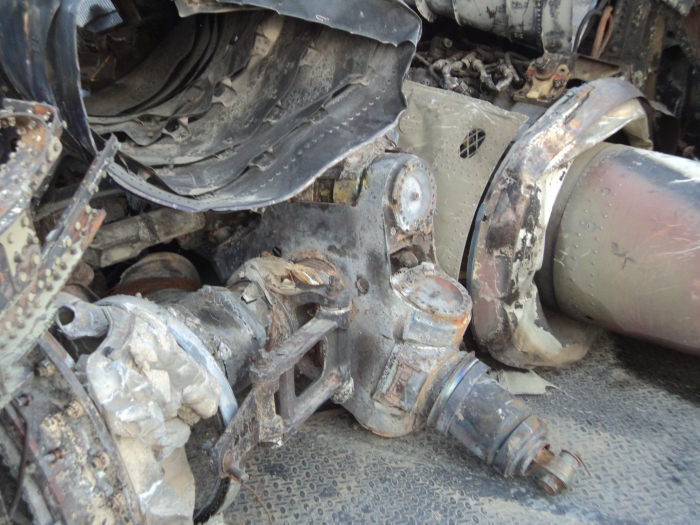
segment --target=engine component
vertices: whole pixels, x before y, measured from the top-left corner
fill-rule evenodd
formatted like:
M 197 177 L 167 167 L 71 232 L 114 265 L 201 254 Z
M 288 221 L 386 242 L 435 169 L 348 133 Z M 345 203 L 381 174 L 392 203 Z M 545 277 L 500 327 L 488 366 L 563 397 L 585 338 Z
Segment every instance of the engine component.
M 569 68 L 570 60 L 561 55 L 552 55 L 547 53 L 530 64 L 526 73 L 526 87 L 512 95 L 515 101 L 532 103 L 540 105 L 548 106 L 561 97 L 566 90 L 566 85 L 572 74 Z
M 119 283 L 116 287 L 109 291 L 104 295 L 134 295 L 139 294 L 143 297 L 158 303 L 166 302 L 161 291 L 165 294 L 174 290 L 197 291 L 201 286 L 200 277 L 194 265 L 186 258 L 177 254 L 166 252 L 147 255 L 125 270 L 121 275 Z
M 489 0 L 485 2 L 477 2 L 470 0 L 408 0 L 409 5 L 418 6 L 420 13 L 430 20 L 432 13 L 454 19 L 461 25 L 466 25 L 550 52 L 568 52 L 572 50 L 573 38 L 587 13 L 596 6 L 597 0 L 568 0 L 563 2 L 545 1 L 533 3 L 508 0 Z
M 519 367 L 562 366 L 582 358 L 597 331 L 590 323 L 697 352 L 697 204 L 691 199 L 697 180 L 690 165 L 651 152 L 649 104 L 633 86 L 611 76 L 626 76 L 650 89 L 666 26 L 686 52 L 693 49 L 690 5 L 635 10 L 659 15 L 644 27 L 648 53 L 638 60 L 618 59 L 627 2 L 541 2 L 416 0 L 412 3 L 429 20 L 437 13 L 491 33 L 496 38 L 450 29 L 419 44 L 419 18 L 400 0 L 357 0 L 352 2 L 245 0 L 54 0 L 41 9 L 22 0 L 0 6 L 0 87 L 3 93 L 58 105 L 65 117 L 67 134 L 53 106 L 5 99 L 1 113 L 0 300 L 1 452 L 39 522 L 76 521 L 175 523 L 203 522 L 230 503 L 247 479 L 246 459 L 258 443 L 279 446 L 328 399 L 346 407 L 364 427 L 389 438 L 430 426 L 453 436 L 503 476 L 534 474 L 549 495 L 569 486 L 582 462 L 575 454 L 550 452 L 546 424 L 489 376 L 489 368 L 465 350 L 464 333 L 471 322 L 477 342 L 500 361 Z M 639 279 L 646 279 L 664 305 L 683 303 L 687 316 L 661 317 L 648 304 L 631 311 L 629 297 L 640 303 Z M 147 254 L 125 271 L 121 263 L 176 238 L 183 252 Z M 500 36 L 545 52 L 535 60 L 515 52 Z M 658 269 L 672 256 L 679 271 L 647 277 L 636 268 Z M 96 187 L 105 169 L 123 189 Z M 102 148 L 80 186 L 80 176 L 98 146 Z M 98 231 L 106 215 L 87 204 L 107 206 L 109 221 Z M 631 146 L 600 145 L 605 139 L 624 140 Z M 54 173 L 64 146 L 66 158 Z
M 469 354 L 453 371 L 430 412 L 428 423 L 444 433 L 448 433 L 455 437 L 473 453 L 506 477 L 514 474 L 525 475 L 535 472 L 539 475 L 538 484 L 546 493 L 553 495 L 571 484 L 577 469 L 583 464 L 579 457 L 563 450 L 558 458 L 551 452 L 546 438 L 547 430 L 546 424 L 539 418 L 532 415 L 524 403 L 508 394 L 496 380 L 487 376 L 489 368 Z M 492 417 L 497 412 L 499 417 Z
M 72 370 L 76 364 L 51 334 L 47 333 L 39 340 L 38 349 L 30 354 L 26 363 L 34 366 L 35 372 L 22 386 L 13 401 L 4 408 L 0 433 L 0 451 L 5 461 L 18 466 L 17 479 L 26 476 L 27 482 L 20 485 L 36 523 L 47 524 L 61 521 L 66 523 L 89 522 L 138 524 L 143 522 L 137 497 L 121 456 L 102 417 Z M 18 462 L 12 458 L 19 454 L 23 457 Z
M 429 163 L 436 180 L 436 207 L 443 211 L 433 217 L 436 256 L 441 268 L 454 279 L 459 278 L 469 230 L 477 211 L 482 195 L 495 166 L 520 128 L 526 121 L 525 117 L 516 113 L 503 111 L 492 105 L 482 101 L 407 81 L 403 89 L 408 105 L 407 111 L 401 116 L 397 128 L 399 132 L 398 146 L 410 150 Z
M 409 71 L 409 79 L 428 86 L 436 86 L 459 93 L 490 100 L 513 84 L 521 84 L 523 69 L 520 74 L 516 69 L 530 62 L 525 57 L 511 52 L 505 53 L 468 44 L 469 51 L 458 49 L 454 42 L 448 38 L 434 37 L 427 52 L 419 50 L 414 57 L 415 67 Z
M 85 253 L 85 261 L 94 267 L 101 268 L 136 257 L 145 249 L 154 245 L 166 243 L 176 238 L 202 230 L 206 223 L 204 213 L 191 213 L 168 209 L 160 209 L 106 225 L 97 232 L 95 238 Z
M 16 363 L 28 353 L 51 323 L 51 317 L 55 309 L 53 300 L 65 283 L 98 229 L 104 217 L 104 212 L 92 209 L 88 204 L 90 195 L 94 193 L 108 163 L 117 149 L 116 140 L 110 140 L 91 166 L 78 190 L 56 226 L 48 235 L 46 244 L 41 248 L 28 211 L 30 199 L 37 191 L 59 157 L 62 148 L 59 139 L 63 125 L 54 107 L 4 99 L 0 118 L 4 138 L 9 145 L 15 139 L 16 149 L 8 152 L 8 161 L 0 167 L 3 185 L 2 193 L 3 199 L 0 221 L 1 272 L 3 293 L 0 300 L 0 407 L 8 403 L 13 391 L 31 373 Z
M 405 106 L 399 90 L 420 32 L 419 18 L 403 3 L 363 0 L 364 10 L 346 9 L 344 17 L 322 15 L 341 8 L 270 2 L 245 2 L 247 9 L 232 13 L 200 14 L 178 19 L 170 6 L 141 7 L 153 11 L 152 17 L 121 17 L 127 26 L 114 30 L 131 36 L 135 46 L 125 50 L 121 39 L 89 32 L 90 21 L 78 20 L 80 0 L 63 0 L 51 10 L 34 10 L 17 1 L 7 5 L 1 34 L 8 35 L 0 60 L 10 85 L 4 86 L 26 98 L 60 103 L 73 137 L 88 150 L 95 150 L 89 127 L 100 133 L 125 133 L 120 161 L 112 164 L 108 171 L 124 188 L 153 202 L 185 210 L 234 210 L 262 206 L 291 197 L 346 154 L 385 133 Z M 25 57 L 37 74 L 31 87 L 20 57 Z M 378 22 L 389 10 L 400 31 Z M 99 79 L 109 69 L 114 80 L 104 88 Z M 27 26 L 28 40 L 17 38 L 15 28 Z M 177 5 L 190 14 L 196 9 L 185 0 Z M 56 73 L 54 84 L 49 83 L 46 66 Z M 85 23 L 78 43 L 76 24 Z M 236 2 L 225 2 L 220 11 L 227 11 Z M 29 40 L 42 42 L 38 49 L 27 45 Z M 255 8 L 278 9 L 280 15 Z M 48 41 L 51 57 L 43 56 Z M 49 33 L 51 22 L 60 29 Z M 149 38 L 157 41 L 139 47 Z M 371 19 L 380 8 L 382 16 Z M 164 22 L 155 28 L 154 19 Z
M 543 266 L 542 282 L 547 281 L 546 288 L 553 293 L 553 305 L 548 294 L 546 301 L 572 318 L 602 326 L 609 330 L 648 340 L 687 352 L 700 353 L 700 327 L 696 321 L 700 316 L 698 302 L 700 235 L 697 162 L 629 147 L 604 144 L 574 162 L 567 176 L 565 190 L 558 199 L 548 226 L 545 259 L 552 261 Z
M 546 228 L 566 171 L 575 156 L 624 127 L 644 145 L 649 132 L 645 111 L 637 99 L 642 95 L 630 85 L 615 79 L 601 79 L 570 91 L 527 131 L 513 147 L 499 168 L 476 220 L 477 229 L 470 252 L 468 288 L 474 300 L 474 332 L 479 344 L 504 363 L 521 368 L 540 366 L 561 366 L 575 362 L 586 354 L 591 338 L 582 325 L 578 326 L 567 320 L 558 321 L 556 327 L 548 324 L 543 312 L 534 278 L 543 261 Z
M 230 421 L 236 413 L 237 405 L 229 384 L 208 350 L 184 324 L 168 312 L 142 299 L 120 296 L 105 299 L 93 305 L 64 294 L 59 299 L 57 325 L 62 334 L 84 352 L 78 360 L 77 373 L 84 376 L 89 393 L 105 419 L 137 496 L 141 512 L 150 523 L 191 523 L 192 516 L 212 509 L 195 508 L 195 481 L 190 470 L 184 447 L 190 437 L 190 428 L 201 418 L 209 418 L 218 412 L 224 422 Z M 229 484 L 216 486 L 215 496 L 226 498 Z M 93 349 L 90 342 L 98 339 L 100 344 Z M 218 500 L 216 510 L 223 501 Z
M 434 200 L 432 173 L 424 163 L 407 154 L 384 154 L 377 157 L 364 173 L 361 193 L 354 205 L 325 202 L 286 202 L 266 209 L 257 228 L 240 241 L 245 250 L 222 250 L 217 254 L 219 265 L 233 265 L 263 252 L 292 253 L 325 253 L 346 281 L 355 281 L 357 285 L 348 290 L 352 299 L 352 317 L 347 326 L 347 337 L 354 389 L 343 405 L 352 412 L 360 423 L 378 434 L 389 437 L 401 436 L 430 424 L 451 432 L 449 424 L 458 410 L 465 423 L 462 431 L 454 431 L 472 451 L 484 458 L 504 475 L 523 474 L 538 470 L 533 464 L 535 456 L 544 465 L 552 463 L 549 471 L 538 469 L 544 485 L 552 493 L 570 484 L 578 462 L 568 459 L 556 459 L 547 452 L 546 427 L 539 419 L 536 424 L 528 420 L 531 415 L 523 405 L 513 399 L 494 381 L 477 374 L 461 383 L 465 361 L 474 365 L 478 361 L 460 351 L 461 340 L 470 320 L 471 300 L 463 287 L 436 266 L 433 232 Z M 234 436 L 245 442 L 239 423 L 232 436 L 217 446 L 222 471 L 235 474 L 242 452 L 230 443 Z M 403 198 L 418 210 L 427 205 L 430 212 L 422 222 L 405 231 L 396 212 L 402 205 Z M 485 422 L 502 407 L 513 405 L 510 424 L 490 426 Z M 426 191 L 404 192 L 406 181 L 429 177 Z M 478 441 L 494 454 L 486 454 L 469 439 Z M 300 362 L 299 371 L 306 373 L 314 368 Z M 437 416 L 452 409 L 446 424 Z M 307 351 L 319 337 L 318 333 L 302 350 Z M 298 347 L 289 342 L 284 355 Z M 514 439 L 505 449 L 500 448 L 511 435 Z M 493 458 L 496 450 L 501 450 L 500 463 Z M 258 422 L 263 432 L 268 433 L 268 426 Z M 474 425 L 470 434 L 464 430 L 470 423 Z M 309 228 L 316 232 L 314 236 L 305 235 Z M 276 366 L 275 373 L 282 373 L 282 366 Z M 488 368 L 480 364 L 478 370 L 485 372 Z M 301 344 L 295 334 L 291 340 Z M 472 383 L 478 385 L 470 395 Z M 304 225 L 300 230 L 290 224 Z

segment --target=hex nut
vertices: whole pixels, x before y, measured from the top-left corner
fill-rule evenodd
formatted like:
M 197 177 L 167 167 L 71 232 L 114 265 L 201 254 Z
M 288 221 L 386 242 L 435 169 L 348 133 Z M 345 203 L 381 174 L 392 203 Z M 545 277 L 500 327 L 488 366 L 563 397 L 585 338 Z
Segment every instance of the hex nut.
M 51 377 L 56 371 L 56 367 L 49 359 L 45 359 L 37 364 L 35 371 L 38 376 L 43 377 Z

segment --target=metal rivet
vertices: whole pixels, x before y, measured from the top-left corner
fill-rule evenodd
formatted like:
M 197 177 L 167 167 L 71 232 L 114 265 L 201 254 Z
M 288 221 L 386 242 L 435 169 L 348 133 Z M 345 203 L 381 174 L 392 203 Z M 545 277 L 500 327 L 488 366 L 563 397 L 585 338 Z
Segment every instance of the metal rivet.
M 65 409 L 65 414 L 74 419 L 79 418 L 83 416 L 85 412 L 83 407 L 81 403 L 77 400 L 73 400 L 68 403 Z

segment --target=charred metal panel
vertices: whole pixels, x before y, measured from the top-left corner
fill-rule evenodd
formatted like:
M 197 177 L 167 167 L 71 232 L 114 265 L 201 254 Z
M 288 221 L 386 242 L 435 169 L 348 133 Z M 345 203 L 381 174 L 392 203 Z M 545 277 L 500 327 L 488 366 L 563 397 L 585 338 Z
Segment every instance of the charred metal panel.
M 641 94 L 629 84 L 615 79 L 601 79 L 571 91 L 519 139 L 499 168 L 477 219 L 474 247 L 470 253 L 469 289 L 474 301 L 474 332 L 479 343 L 504 363 L 523 368 L 538 366 L 560 366 L 577 361 L 587 352 L 590 340 L 582 330 L 571 324 L 557 336 L 543 314 L 534 278 L 543 261 L 546 227 L 566 172 L 574 157 L 621 128 L 632 127 L 642 135 L 648 135 L 646 116 L 637 99 Z

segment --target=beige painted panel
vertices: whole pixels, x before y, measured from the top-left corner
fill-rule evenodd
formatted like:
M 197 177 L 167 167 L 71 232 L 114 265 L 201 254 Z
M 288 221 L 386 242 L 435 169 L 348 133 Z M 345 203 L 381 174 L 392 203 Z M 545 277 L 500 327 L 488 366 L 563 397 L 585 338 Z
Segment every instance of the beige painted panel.
M 523 115 L 503 110 L 487 102 L 452 92 L 406 81 L 403 88 L 409 107 L 398 121 L 399 146 L 408 149 L 431 164 L 437 183 L 437 215 L 434 223 L 437 257 L 441 267 L 452 277 L 458 278 L 468 233 L 482 195 L 490 176 L 512 139 L 528 118 Z M 476 135 L 480 129 L 486 136 L 471 157 L 462 158 L 459 150 L 472 130 Z

